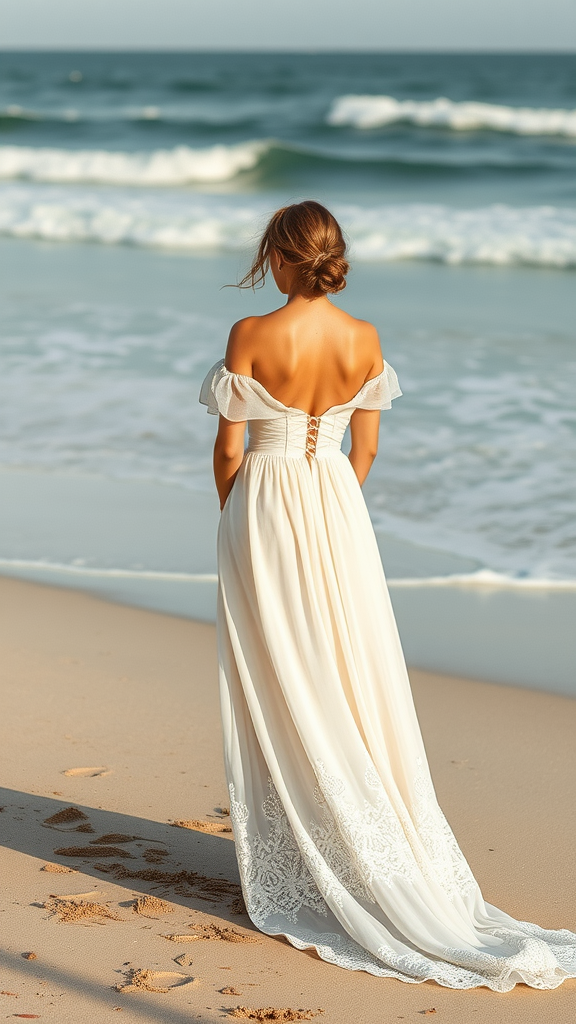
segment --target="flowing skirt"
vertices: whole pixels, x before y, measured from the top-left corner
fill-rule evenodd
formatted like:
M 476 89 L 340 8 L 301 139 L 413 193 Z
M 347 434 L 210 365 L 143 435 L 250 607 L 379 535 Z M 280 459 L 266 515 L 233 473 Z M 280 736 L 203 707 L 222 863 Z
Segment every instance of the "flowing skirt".
M 284 935 L 296 948 L 314 947 L 322 959 L 346 968 L 415 983 L 431 979 L 452 989 L 485 986 L 503 993 L 521 982 L 540 989 L 554 988 L 576 973 L 576 934 L 518 921 L 486 902 L 438 804 L 431 778 L 377 544 L 362 493 L 347 457 L 340 451 L 312 461 L 254 452 L 246 455 L 222 514 L 218 539 L 219 578 L 218 637 L 225 759 L 238 861 L 246 905 L 251 920 L 263 933 Z

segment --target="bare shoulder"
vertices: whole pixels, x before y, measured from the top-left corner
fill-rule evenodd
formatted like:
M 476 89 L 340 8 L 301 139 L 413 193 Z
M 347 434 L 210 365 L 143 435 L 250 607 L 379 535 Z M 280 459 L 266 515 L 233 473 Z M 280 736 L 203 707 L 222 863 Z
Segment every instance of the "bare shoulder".
M 277 320 L 282 321 L 285 307 L 266 314 L 250 316 L 236 322 L 230 332 L 225 359 L 225 366 L 233 372 L 252 376 L 253 364 L 258 353 L 263 339 L 269 340 L 271 328 L 275 326 Z
M 228 340 L 225 358 L 225 366 L 234 373 L 251 375 L 252 369 L 254 339 L 258 326 L 258 321 L 262 318 L 255 316 L 250 316 L 238 321 L 232 326 Z
M 382 372 L 384 365 L 378 331 L 372 323 L 360 319 L 350 318 L 353 322 L 354 345 L 358 360 L 363 362 L 368 368 L 366 380 Z

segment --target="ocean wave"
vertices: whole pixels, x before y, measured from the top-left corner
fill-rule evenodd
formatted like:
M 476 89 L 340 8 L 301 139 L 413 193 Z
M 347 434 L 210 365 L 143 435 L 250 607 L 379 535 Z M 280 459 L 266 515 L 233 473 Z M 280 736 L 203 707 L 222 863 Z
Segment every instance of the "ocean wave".
M 0 180 L 21 180 L 42 183 L 65 184 L 94 184 L 136 187 L 173 187 L 231 182 L 241 174 L 257 171 L 260 183 L 273 182 L 277 175 L 293 172 L 294 168 L 315 170 L 325 176 L 336 171 L 366 168 L 399 176 L 427 175 L 476 176 L 485 171 L 508 174 L 542 171 L 565 166 L 564 154 L 517 155 L 489 153 L 471 161 L 468 154 L 455 152 L 402 154 L 357 152 L 350 150 L 283 142 L 273 138 L 227 145 L 221 144 L 203 148 L 192 148 L 187 146 L 138 152 L 91 149 L 78 150 L 42 147 L 0 146 Z
M 387 582 L 391 589 L 411 588 L 415 589 L 445 587 L 465 587 L 475 589 L 490 589 L 494 590 L 576 592 L 576 580 L 570 579 L 527 577 L 514 577 L 487 569 L 471 573 L 429 577 L 390 578 Z M 7 572 L 21 570 L 35 572 L 53 572 L 85 577 L 119 579 L 133 579 L 216 584 L 219 577 L 214 573 L 199 573 L 108 567 L 87 566 L 79 560 L 69 563 L 53 562 L 46 560 L 0 558 L 0 571 Z
M 270 147 L 270 143 L 254 141 L 233 145 L 220 145 L 199 149 L 182 146 L 173 149 L 134 153 L 102 150 L 75 150 L 10 146 L 0 147 L 0 180 L 18 179 L 31 181 L 80 184 L 85 183 L 137 186 L 175 186 L 198 183 L 215 183 L 229 181 L 242 172 L 253 169 Z
M 430 577 L 415 577 L 388 579 L 389 588 L 425 588 L 448 587 L 464 587 L 473 589 L 527 591 L 576 592 L 576 579 L 544 578 L 524 576 L 511 576 L 483 568 L 472 573 Z
M 576 137 L 576 109 L 519 107 L 473 101 L 453 101 L 445 97 L 428 100 L 399 100 L 389 95 L 360 95 L 350 94 L 335 98 L 325 119 L 330 126 L 351 126 L 362 129 L 370 129 L 403 122 L 419 127 L 439 127 L 459 131 L 487 130 L 518 135 Z M 270 117 L 273 113 L 268 100 L 236 100 L 218 105 L 164 103 L 133 105 L 97 106 L 25 107 L 14 103 L 0 108 L 0 120 L 6 123 L 33 122 L 61 124 L 81 122 L 89 124 L 154 122 L 183 126 L 211 126 L 223 129 L 253 122 L 264 115 Z
M 340 215 L 353 242 L 354 255 L 359 259 L 388 261 L 407 260 L 427 260 L 450 264 L 526 265 L 538 267 L 571 268 L 576 266 L 576 211 L 549 206 L 517 208 L 502 204 L 466 210 L 431 204 L 407 204 L 369 209 L 356 207 L 341 208 Z
M 104 124 L 152 122 L 181 127 L 205 126 L 222 129 L 233 128 L 253 122 L 263 110 L 254 104 L 240 103 L 233 106 L 229 104 L 223 109 L 193 105 L 176 105 L 172 104 L 104 107 L 91 106 L 82 108 L 78 107 L 30 108 L 12 104 L 0 108 L 0 122 L 7 126 L 19 123 L 37 122 L 43 124 Z
M 204 251 L 235 252 L 247 249 L 270 212 L 262 201 L 226 201 L 211 196 L 195 197 L 180 193 L 139 192 L 84 190 L 31 186 L 4 185 L 0 190 L 0 234 L 8 237 L 41 239 L 51 241 L 79 241 L 177 249 L 193 253 Z M 342 205 L 333 207 L 350 237 L 353 257 L 362 261 L 426 260 L 450 264 L 526 265 L 564 269 L 576 267 L 576 211 L 549 206 L 517 208 L 502 205 L 460 210 L 443 205 L 405 204 L 373 207 Z
M 543 108 L 515 107 L 477 102 L 455 102 L 443 97 L 430 101 L 398 100 L 388 95 L 345 95 L 335 100 L 327 117 L 327 123 L 333 126 L 349 125 L 363 129 L 370 129 L 402 122 L 424 127 L 443 127 L 457 131 L 488 130 L 523 135 L 543 135 L 576 137 L 576 110 Z

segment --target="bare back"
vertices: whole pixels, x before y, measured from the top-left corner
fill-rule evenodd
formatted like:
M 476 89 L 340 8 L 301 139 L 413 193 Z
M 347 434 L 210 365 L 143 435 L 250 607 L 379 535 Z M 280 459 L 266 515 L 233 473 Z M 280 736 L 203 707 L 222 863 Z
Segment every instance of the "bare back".
M 299 297 L 272 313 L 258 317 L 250 317 L 235 324 L 231 332 L 226 355 L 226 367 L 233 372 L 252 377 L 261 383 L 271 395 L 287 406 L 300 409 L 313 416 L 320 416 L 333 406 L 345 403 L 357 393 L 365 382 L 381 372 L 383 364 L 377 332 L 371 324 L 354 318 L 331 304 L 326 298 L 309 301 Z

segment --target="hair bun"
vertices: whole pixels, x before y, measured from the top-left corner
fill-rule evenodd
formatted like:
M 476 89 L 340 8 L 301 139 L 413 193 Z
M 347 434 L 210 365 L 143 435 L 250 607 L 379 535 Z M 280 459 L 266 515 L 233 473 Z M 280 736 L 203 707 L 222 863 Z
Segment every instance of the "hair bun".
M 340 292 L 346 285 L 346 278 L 349 268 L 349 264 L 342 254 L 323 251 L 317 254 L 308 264 L 304 263 L 301 268 L 300 277 L 306 291 L 316 295 Z
M 312 296 L 318 296 L 341 291 L 345 286 L 349 265 L 346 259 L 346 245 L 341 228 L 336 219 L 323 205 L 311 200 L 279 209 L 271 218 L 264 232 L 255 258 L 249 272 L 240 283 L 240 287 L 263 285 L 268 268 L 271 250 L 278 253 L 286 264 L 290 264 L 298 268 L 298 274 L 303 291 Z
M 320 266 L 324 262 L 329 259 L 331 254 L 327 252 L 321 252 L 314 258 L 313 263 L 313 267 L 316 268 Z

